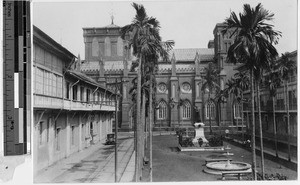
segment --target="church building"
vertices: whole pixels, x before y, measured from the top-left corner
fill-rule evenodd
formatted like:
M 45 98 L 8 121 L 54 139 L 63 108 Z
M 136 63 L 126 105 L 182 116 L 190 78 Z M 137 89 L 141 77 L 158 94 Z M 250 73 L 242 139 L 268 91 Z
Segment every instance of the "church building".
M 225 62 L 227 50 L 234 40 L 228 37 L 231 33 L 222 36 L 221 31 L 225 25 L 218 23 L 213 31 L 214 38 L 208 42 L 208 48 L 195 48 L 173 49 L 170 53 L 170 60 L 166 62 L 160 61 L 158 65 L 158 71 L 155 76 L 157 84 L 156 104 L 158 105 L 156 110 L 154 128 L 163 128 L 192 127 L 195 121 L 202 121 L 208 128 L 210 120 L 212 125 L 212 130 L 223 130 L 229 127 L 236 128 L 233 130 L 242 130 L 241 117 L 240 105 L 229 98 L 226 103 L 218 103 L 214 100 L 215 92 L 211 92 L 210 100 L 208 90 L 202 91 L 204 70 L 210 61 L 216 63 L 220 70 L 219 79 L 219 84 L 222 90 L 227 80 L 237 71 L 234 70 L 235 66 Z M 131 81 L 137 75 L 135 71 L 130 71 L 132 62 L 135 58 L 126 47 L 126 41 L 121 39 L 120 31 L 121 27 L 116 25 L 112 22 L 109 26 L 99 27 L 83 28 L 83 33 L 85 48 L 85 60 L 81 61 L 81 71 L 95 80 L 100 84 L 109 86 L 116 79 L 123 82 L 118 91 L 123 95 L 119 108 L 120 112 L 118 125 L 121 130 L 132 130 L 133 126 L 133 120 L 132 116 L 134 112 L 129 91 L 132 86 Z

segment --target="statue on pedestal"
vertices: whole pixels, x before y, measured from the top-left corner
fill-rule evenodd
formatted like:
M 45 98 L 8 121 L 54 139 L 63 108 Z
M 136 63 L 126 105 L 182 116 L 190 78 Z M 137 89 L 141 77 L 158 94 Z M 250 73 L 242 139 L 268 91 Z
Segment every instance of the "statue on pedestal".
M 207 146 L 209 142 L 208 141 L 205 137 L 204 134 L 204 128 L 205 124 L 200 122 L 197 123 L 197 121 L 194 125 L 195 127 L 195 137 L 192 142 L 193 142 L 195 146 L 199 145 L 199 147 L 206 146 Z

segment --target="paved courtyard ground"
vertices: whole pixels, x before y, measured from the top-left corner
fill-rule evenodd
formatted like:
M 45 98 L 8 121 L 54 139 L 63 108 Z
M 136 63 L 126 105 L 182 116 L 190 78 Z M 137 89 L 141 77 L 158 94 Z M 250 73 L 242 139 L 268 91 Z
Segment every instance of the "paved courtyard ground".
M 225 151 L 201 152 L 182 152 L 178 151 L 178 139 L 176 135 L 164 135 L 160 136 L 153 136 L 153 182 L 169 182 L 176 181 L 174 182 L 191 181 L 216 181 L 220 180 L 221 176 L 208 174 L 202 171 L 205 167 L 205 158 L 217 157 L 223 154 Z M 287 176 L 288 180 L 297 180 L 297 171 L 292 170 L 270 160 L 265 159 L 265 172 L 269 174 L 273 173 L 274 174 L 278 173 L 283 174 Z M 233 160 L 238 161 L 245 162 L 251 164 L 252 159 L 251 154 L 248 150 L 233 145 L 226 142 L 224 142 L 225 147 L 227 145 L 231 148 L 230 152 L 234 153 L 234 156 L 230 156 Z M 143 181 L 149 181 L 147 174 L 149 168 L 145 168 L 143 177 Z M 258 170 L 260 173 L 260 158 L 261 157 L 257 156 L 257 162 Z
M 108 183 L 115 182 L 115 145 L 104 145 L 104 141 L 101 141 L 79 152 L 73 154 L 67 158 L 63 159 L 56 163 L 40 171 L 34 178 L 34 183 Z M 134 155 L 133 153 L 134 149 L 133 134 L 129 133 L 119 133 L 118 144 L 118 182 L 131 182 L 134 176 L 134 157 L 132 161 L 130 156 Z

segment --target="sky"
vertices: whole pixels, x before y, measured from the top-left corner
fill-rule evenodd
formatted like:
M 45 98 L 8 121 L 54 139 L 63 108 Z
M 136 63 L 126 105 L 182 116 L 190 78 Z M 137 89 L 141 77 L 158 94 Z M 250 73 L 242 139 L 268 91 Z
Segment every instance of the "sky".
M 293 51 L 297 49 L 297 5 L 297 0 L 196 0 L 164 0 L 140 1 L 142 0 L 133 2 L 144 5 L 148 15 L 157 18 L 160 23 L 161 28 L 160 33 L 163 40 L 175 40 L 175 48 L 207 48 L 208 41 L 213 39 L 213 30 L 216 24 L 222 22 L 229 16 L 231 11 L 238 13 L 243 11 L 243 4 L 247 3 L 254 7 L 260 2 L 264 8 L 275 14 L 273 20 L 268 23 L 274 24 L 274 29 L 282 32 L 282 36 L 276 46 L 279 54 Z M 111 23 L 111 15 L 114 14 L 114 24 L 121 26 L 130 24 L 135 14 L 135 10 L 132 6 L 132 1 L 125 0 L 121 1 L 103 1 L 97 0 L 83 1 L 68 0 L 60 1 L 32 0 L 33 4 L 33 24 L 38 27 L 56 41 L 61 44 L 75 55 L 80 54 L 81 58 L 84 58 L 84 54 L 83 27 L 105 27 Z

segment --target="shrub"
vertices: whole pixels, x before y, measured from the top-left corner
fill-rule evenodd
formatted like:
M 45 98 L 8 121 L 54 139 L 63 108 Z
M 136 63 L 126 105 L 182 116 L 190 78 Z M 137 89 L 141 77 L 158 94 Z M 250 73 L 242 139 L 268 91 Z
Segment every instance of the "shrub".
M 179 141 L 179 144 L 183 147 L 189 147 L 194 146 L 193 141 L 192 143 L 192 138 L 188 137 L 185 137 L 180 139 L 182 141 Z
M 287 176 L 286 176 L 282 174 L 277 173 L 275 174 L 265 174 L 265 178 L 263 179 L 268 180 L 287 180 Z M 262 180 L 262 178 L 261 174 L 258 174 L 258 180 Z
M 222 146 L 223 146 L 223 141 L 221 137 L 215 136 L 213 137 L 212 137 L 208 139 L 209 143 L 209 146 L 213 147 Z
M 184 134 L 185 133 L 185 129 L 178 129 L 177 131 L 176 129 L 176 134 L 179 136 Z

